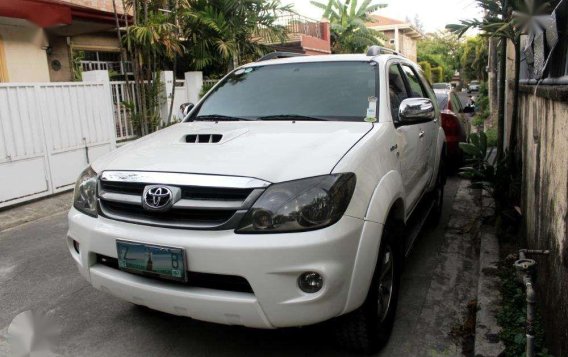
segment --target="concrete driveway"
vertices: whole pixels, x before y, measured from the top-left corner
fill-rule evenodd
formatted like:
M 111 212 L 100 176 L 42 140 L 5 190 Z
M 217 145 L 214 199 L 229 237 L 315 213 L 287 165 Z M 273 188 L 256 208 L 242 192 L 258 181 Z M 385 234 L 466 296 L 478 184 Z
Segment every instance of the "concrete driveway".
M 18 313 L 28 310 L 45 312 L 55 324 L 62 329 L 56 351 L 59 355 L 78 356 L 210 356 L 225 355 L 236 356 L 347 355 L 335 345 L 326 325 L 269 331 L 217 325 L 174 316 L 135 306 L 94 289 L 80 277 L 66 247 L 64 239 L 67 228 L 66 215 L 62 213 L 4 231 L 0 235 L 0 355 L 7 352 L 6 334 L 8 325 Z M 447 236 L 445 228 L 452 213 L 456 208 L 451 208 L 458 188 L 465 185 L 460 180 L 450 177 L 446 190 L 445 205 L 441 224 L 436 229 L 424 231 L 408 260 L 403 276 L 401 293 L 394 330 L 389 343 L 380 356 L 461 355 L 461 347 L 448 334 L 448 330 L 463 319 L 460 312 L 476 289 L 475 249 L 472 244 L 461 242 L 457 245 Z

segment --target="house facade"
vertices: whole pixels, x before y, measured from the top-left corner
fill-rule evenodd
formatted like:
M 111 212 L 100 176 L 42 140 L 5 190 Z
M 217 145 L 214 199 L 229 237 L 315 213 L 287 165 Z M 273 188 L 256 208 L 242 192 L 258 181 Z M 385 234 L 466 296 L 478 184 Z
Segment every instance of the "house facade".
M 417 62 L 417 43 L 419 39 L 423 38 L 423 35 L 410 23 L 378 15 L 370 15 L 371 21 L 366 23 L 366 26 L 371 29 L 382 32 L 387 37 L 387 46 L 398 52 L 413 61 Z
M 108 69 L 120 73 L 125 71 L 120 65 L 120 51 L 115 29 L 115 18 L 111 0 L 5 0 L 0 3 L 0 82 L 45 82 L 72 81 L 78 70 Z M 123 10 L 119 5 L 116 11 L 122 14 Z

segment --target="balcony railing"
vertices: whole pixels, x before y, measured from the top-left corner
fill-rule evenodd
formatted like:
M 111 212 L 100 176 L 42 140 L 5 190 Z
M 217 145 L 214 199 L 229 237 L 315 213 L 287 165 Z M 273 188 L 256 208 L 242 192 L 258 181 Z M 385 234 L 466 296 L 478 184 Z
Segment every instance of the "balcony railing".
M 122 74 L 132 73 L 132 66 L 131 62 L 124 62 L 124 66 L 121 61 L 81 61 L 81 65 L 82 71 L 103 70 L 113 71 Z
M 314 37 L 319 39 L 323 39 L 320 22 L 297 14 L 290 12 L 282 12 L 278 17 L 275 23 L 286 28 L 288 32 L 289 37 L 294 37 L 294 35 L 306 35 Z

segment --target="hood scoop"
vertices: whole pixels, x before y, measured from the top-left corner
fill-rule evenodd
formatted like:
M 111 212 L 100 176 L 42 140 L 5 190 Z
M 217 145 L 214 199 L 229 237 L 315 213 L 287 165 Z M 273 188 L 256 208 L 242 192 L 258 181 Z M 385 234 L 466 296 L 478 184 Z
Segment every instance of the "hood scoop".
M 223 136 L 222 134 L 190 134 L 185 136 L 185 142 L 187 143 L 198 144 L 205 144 L 218 143 L 222 140 Z

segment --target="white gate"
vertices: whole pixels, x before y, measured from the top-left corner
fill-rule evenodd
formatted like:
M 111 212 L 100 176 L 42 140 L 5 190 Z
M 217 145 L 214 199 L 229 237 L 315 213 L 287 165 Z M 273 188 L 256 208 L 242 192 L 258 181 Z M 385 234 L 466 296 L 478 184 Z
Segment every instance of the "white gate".
M 115 148 L 116 144 L 111 98 L 108 94 L 110 89 L 107 83 L 83 82 L 81 83 L 30 83 L 0 84 L 0 208 L 71 188 L 82 169 L 95 159 Z

